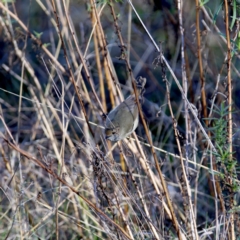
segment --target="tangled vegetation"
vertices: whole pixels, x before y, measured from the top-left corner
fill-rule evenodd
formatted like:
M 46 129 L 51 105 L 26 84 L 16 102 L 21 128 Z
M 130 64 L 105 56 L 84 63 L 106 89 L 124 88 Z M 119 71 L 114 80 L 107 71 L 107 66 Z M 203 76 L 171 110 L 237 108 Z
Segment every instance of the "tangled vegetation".
M 0 167 L 0 239 L 200 239 L 240 239 L 239 190 L 239 149 L 240 65 L 240 34 L 239 30 L 240 4 L 239 0 L 207 1 L 141 0 L 137 1 L 89 0 L 82 1 L 74 0 L 0 0 L 0 115 L 1 121 L 0 150 L 1 154 Z M 147 79 L 143 101 L 137 103 L 139 114 L 139 124 L 135 132 L 129 137 L 117 142 L 111 142 L 105 139 L 104 126 L 107 113 L 131 94 L 136 94 L 135 80 L 141 76 Z

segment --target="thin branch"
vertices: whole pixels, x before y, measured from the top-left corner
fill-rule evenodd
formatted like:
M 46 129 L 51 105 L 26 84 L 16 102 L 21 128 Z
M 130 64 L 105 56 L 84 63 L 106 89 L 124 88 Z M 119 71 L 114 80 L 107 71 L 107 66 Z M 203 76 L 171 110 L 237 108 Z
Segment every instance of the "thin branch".
M 51 175 L 56 179 L 66 186 L 73 192 L 79 196 L 83 201 L 87 203 L 88 206 L 96 211 L 100 216 L 101 217 L 115 226 L 126 238 L 131 240 L 132 238 L 126 233 L 124 229 L 123 229 L 110 218 L 103 212 L 98 208 L 89 200 L 80 194 L 80 192 L 69 184 L 62 178 L 57 175 L 53 170 L 46 165 L 44 164 L 38 159 L 32 156 L 27 152 L 22 149 L 21 149 L 14 144 L 12 143 L 8 140 L 2 135 L 2 137 L 11 148 L 18 152 L 23 156 L 32 161 L 36 164 L 41 168 Z

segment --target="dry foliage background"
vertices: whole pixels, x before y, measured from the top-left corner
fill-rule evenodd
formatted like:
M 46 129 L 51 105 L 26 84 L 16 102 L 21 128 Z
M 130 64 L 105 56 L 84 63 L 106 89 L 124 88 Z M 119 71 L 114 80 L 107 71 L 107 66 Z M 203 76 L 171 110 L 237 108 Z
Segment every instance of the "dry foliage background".
M 0 199 L 0 239 L 240 239 L 238 162 L 239 154 L 239 118 L 240 95 L 239 75 L 240 63 L 239 59 L 240 37 L 239 28 L 240 4 L 238 0 L 226 1 L 166 1 L 143 0 L 135 1 L 53 0 L 0 0 L 0 116 L 1 120 Z M 147 82 L 140 122 L 135 134 L 121 142 L 115 144 L 106 141 L 104 137 L 104 115 L 130 94 L 134 94 L 133 87 L 134 79 L 140 76 L 147 78 Z

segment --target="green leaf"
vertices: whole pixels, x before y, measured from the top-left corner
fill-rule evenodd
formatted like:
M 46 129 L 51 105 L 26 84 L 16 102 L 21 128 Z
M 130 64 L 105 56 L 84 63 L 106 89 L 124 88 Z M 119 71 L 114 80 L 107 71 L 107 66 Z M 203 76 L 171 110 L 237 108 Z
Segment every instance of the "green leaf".
M 39 32 L 33 31 L 35 36 L 39 39 L 40 39 L 40 38 L 43 33 L 44 32 L 37 33 Z
M 231 32 L 232 30 L 232 29 L 235 23 L 236 19 L 236 8 L 237 8 L 236 4 L 236 0 L 233 0 L 233 14 L 231 23 L 230 28 Z
M 3 4 L 4 3 L 14 3 L 16 1 L 14 0 L 1 0 Z
M 200 0 L 200 7 L 204 6 L 208 1 L 209 3 L 209 0 L 202 0 L 204 1 Z
M 236 40 L 236 44 L 237 50 L 240 50 L 240 32 L 239 32 Z
M 47 47 L 51 45 L 50 43 L 44 43 L 43 46 L 47 48 Z
M 215 14 L 214 15 L 213 20 L 213 24 L 215 24 L 216 20 L 217 17 L 222 8 L 223 2 L 224 1 L 222 1 L 217 10 Z

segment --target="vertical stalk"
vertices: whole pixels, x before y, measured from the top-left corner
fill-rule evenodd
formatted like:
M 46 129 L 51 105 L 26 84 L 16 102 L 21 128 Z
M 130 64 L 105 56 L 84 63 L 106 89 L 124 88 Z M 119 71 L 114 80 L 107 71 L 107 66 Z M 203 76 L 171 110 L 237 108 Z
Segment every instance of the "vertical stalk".
M 228 103 L 229 107 L 228 118 L 228 135 L 229 153 L 230 153 L 229 157 L 229 161 L 233 161 L 232 154 L 233 147 L 232 146 L 232 99 L 232 90 L 231 71 L 231 46 L 229 28 L 229 20 L 228 1 L 226 0 L 224 0 L 225 10 L 225 25 L 226 29 L 227 49 L 227 72 L 228 92 Z M 230 229 L 229 227 L 230 233 L 230 238 L 231 240 L 235 240 L 234 225 L 234 215 L 232 212 L 230 215 Z M 230 184 L 232 184 L 232 180 L 230 180 Z M 233 203 L 233 199 L 231 199 L 232 204 Z M 232 176 L 232 173 L 229 174 Z
M 197 49 L 199 65 L 200 78 L 201 84 L 201 99 L 202 103 L 203 113 L 205 119 L 205 123 L 207 127 L 208 126 L 207 113 L 206 92 L 205 94 L 205 81 L 204 77 L 202 60 L 201 49 L 201 42 L 200 31 L 199 16 L 200 8 L 199 4 L 199 0 L 196 0 L 196 24 L 197 42 Z

